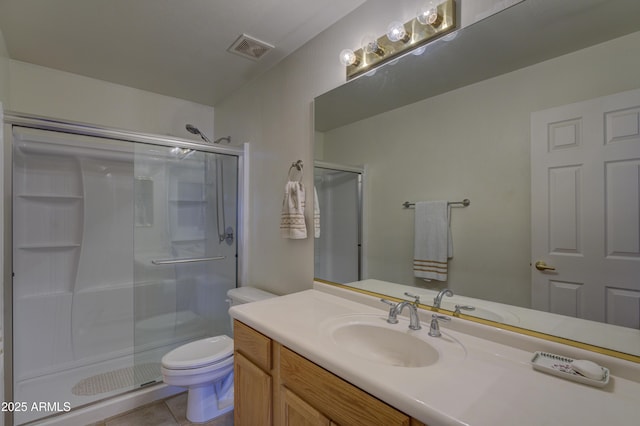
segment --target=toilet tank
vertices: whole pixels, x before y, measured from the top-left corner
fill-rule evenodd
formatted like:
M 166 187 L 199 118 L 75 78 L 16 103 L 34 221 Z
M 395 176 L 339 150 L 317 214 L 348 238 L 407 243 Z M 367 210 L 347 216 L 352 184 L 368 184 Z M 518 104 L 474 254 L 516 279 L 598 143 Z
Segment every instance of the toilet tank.
M 241 304 L 248 303 L 271 298 L 276 297 L 276 295 L 253 287 L 245 286 L 231 289 L 227 292 L 229 307 Z
M 227 301 L 230 307 L 237 305 L 268 299 L 270 298 L 277 297 L 276 295 L 253 287 L 244 286 L 242 287 L 235 288 L 228 290 L 227 295 L 228 296 Z M 231 332 L 233 336 L 233 318 L 230 318 L 231 322 Z

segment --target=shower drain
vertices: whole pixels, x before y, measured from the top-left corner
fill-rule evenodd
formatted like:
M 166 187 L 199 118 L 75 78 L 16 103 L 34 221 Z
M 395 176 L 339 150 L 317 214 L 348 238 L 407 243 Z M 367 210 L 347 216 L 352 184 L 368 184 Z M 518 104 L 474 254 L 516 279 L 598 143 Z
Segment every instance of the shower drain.
M 125 388 L 131 388 L 137 383 L 146 383 L 156 380 L 161 374 L 160 363 L 148 363 L 144 364 L 123 368 L 96 375 L 80 380 L 72 389 L 73 394 L 79 396 L 88 396 L 101 394 Z

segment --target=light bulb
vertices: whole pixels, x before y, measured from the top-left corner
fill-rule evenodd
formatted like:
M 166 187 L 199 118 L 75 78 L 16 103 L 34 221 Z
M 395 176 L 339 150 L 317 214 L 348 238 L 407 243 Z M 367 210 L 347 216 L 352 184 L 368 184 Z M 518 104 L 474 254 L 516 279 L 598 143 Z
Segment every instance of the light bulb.
M 355 53 L 350 49 L 345 49 L 340 52 L 340 62 L 345 66 L 358 65 L 359 61 Z
M 376 37 L 369 35 L 363 37 L 361 43 L 363 51 L 368 54 L 375 54 L 378 56 L 384 56 L 384 51 L 379 47 Z
M 424 25 L 430 25 L 434 27 L 439 26 L 442 22 L 443 18 L 438 12 L 438 5 L 433 1 L 428 1 L 420 6 L 418 9 L 417 15 L 416 17 L 419 22 Z
M 404 25 L 398 21 L 394 21 L 389 24 L 386 35 L 388 39 L 393 42 L 403 41 L 404 43 L 409 42 L 410 36 L 405 29 Z

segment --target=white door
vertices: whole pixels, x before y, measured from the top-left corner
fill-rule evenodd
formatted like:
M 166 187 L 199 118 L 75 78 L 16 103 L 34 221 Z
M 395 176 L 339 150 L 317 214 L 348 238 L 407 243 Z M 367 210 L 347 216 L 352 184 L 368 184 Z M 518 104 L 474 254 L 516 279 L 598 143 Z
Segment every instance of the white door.
M 533 113 L 531 119 L 532 223 L 532 308 L 541 310 L 640 329 L 640 89 L 613 95 Z M 538 270 L 534 265 L 541 261 L 556 270 Z

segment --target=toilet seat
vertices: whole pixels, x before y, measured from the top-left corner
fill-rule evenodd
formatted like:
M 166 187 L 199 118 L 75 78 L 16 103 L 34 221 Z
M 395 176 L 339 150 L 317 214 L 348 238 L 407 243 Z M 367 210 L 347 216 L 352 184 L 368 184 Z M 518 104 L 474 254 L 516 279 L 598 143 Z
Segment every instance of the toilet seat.
M 226 361 L 233 356 L 233 339 L 225 335 L 221 335 L 192 342 L 179 347 L 171 351 L 162 357 L 161 363 L 164 368 L 170 370 L 188 370 L 204 368 L 218 364 L 226 364 Z
M 161 366 L 161 372 L 165 382 L 169 382 L 174 385 L 184 385 L 179 383 L 187 381 L 188 382 L 192 382 L 193 380 L 204 381 L 209 381 L 233 371 L 233 367 L 234 359 L 232 355 L 212 364 L 202 367 L 187 369 L 172 369 Z

